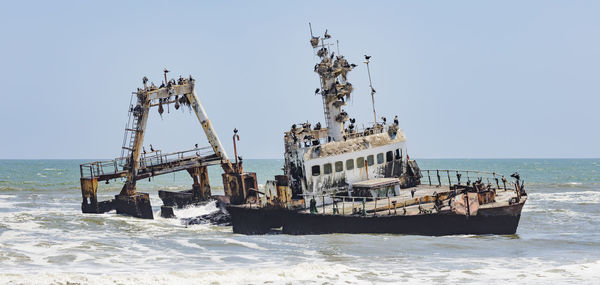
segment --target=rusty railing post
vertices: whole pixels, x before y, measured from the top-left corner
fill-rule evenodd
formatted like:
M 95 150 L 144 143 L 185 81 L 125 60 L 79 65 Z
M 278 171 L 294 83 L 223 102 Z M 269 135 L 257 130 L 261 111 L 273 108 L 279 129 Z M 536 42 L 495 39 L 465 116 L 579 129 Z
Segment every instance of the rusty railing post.
M 427 170 L 428 178 L 429 182 L 429 186 L 433 185 L 431 183 L 430 170 Z
M 376 216 L 377 206 L 377 202 L 378 198 L 376 195 L 375 200 L 373 212 L 373 216 Z

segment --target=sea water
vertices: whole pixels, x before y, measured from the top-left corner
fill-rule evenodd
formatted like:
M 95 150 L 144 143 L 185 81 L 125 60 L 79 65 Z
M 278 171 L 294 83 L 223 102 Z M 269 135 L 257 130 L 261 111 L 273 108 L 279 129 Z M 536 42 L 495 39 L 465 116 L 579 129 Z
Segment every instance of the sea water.
M 243 284 L 296 283 L 305 284 L 421 283 L 501 283 L 512 282 L 534 284 L 573 283 L 600 284 L 600 159 L 447 159 L 443 160 L 423 159 L 417 161 L 422 169 L 455 169 L 488 170 L 509 175 L 516 171 L 522 175 L 529 198 L 523 210 L 520 224 L 516 235 L 465 235 L 440 237 L 370 234 L 355 235 L 341 234 L 294 236 L 277 234 L 253 236 L 233 234 L 231 228 L 211 225 L 186 225 L 177 219 L 164 219 L 159 216 L 161 202 L 157 190 L 185 190 L 191 188 L 191 179 L 185 172 L 166 175 L 138 183 L 138 191 L 150 193 L 155 219 L 145 220 L 114 214 L 82 214 L 79 178 L 79 160 L 0 160 L 0 283 L 23 284 L 35 283 L 126 284 L 158 283 L 181 284 Z M 257 173 L 260 184 L 282 172 L 283 160 L 244 160 L 244 170 Z M 120 191 L 123 183 L 119 180 L 99 185 L 98 200 L 109 199 Z M 217 210 L 215 203 L 206 206 L 175 210 L 177 217 L 193 217 Z M 219 166 L 209 169 L 213 194 L 223 194 Z

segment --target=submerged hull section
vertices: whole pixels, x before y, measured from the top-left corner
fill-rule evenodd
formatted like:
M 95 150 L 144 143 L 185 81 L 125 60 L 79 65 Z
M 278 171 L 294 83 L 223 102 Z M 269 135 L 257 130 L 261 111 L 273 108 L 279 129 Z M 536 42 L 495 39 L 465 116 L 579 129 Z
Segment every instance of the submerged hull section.
M 230 206 L 228 209 L 232 217 L 233 232 L 243 234 L 262 234 L 270 232 L 277 228 L 281 228 L 282 233 L 298 235 L 306 234 L 363 233 L 402 234 L 436 236 L 466 234 L 500 234 L 504 235 L 515 234 L 519 223 L 521 211 L 525 201 L 508 206 L 484 209 L 480 209 L 478 215 L 469 217 L 452 213 L 442 214 L 402 215 L 360 216 L 312 214 L 285 210 L 246 208 L 238 206 Z

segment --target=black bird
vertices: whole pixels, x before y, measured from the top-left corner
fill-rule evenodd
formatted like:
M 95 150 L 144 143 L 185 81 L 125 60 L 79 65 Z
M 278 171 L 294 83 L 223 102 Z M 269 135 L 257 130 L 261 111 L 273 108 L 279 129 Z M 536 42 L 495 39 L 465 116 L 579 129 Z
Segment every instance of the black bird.
M 316 88 L 315 93 L 316 94 L 321 90 L 318 88 Z
M 514 173 L 509 177 L 512 177 L 516 179 L 516 180 L 520 180 L 520 176 L 519 173 L 516 172 Z
M 382 120 L 384 125 L 385 125 L 387 120 L 386 117 L 381 117 Z
M 165 86 L 165 85 L 164 81 L 163 81 L 159 88 L 164 88 Z
M 332 52 L 331 56 L 330 57 L 331 60 L 333 60 L 335 52 Z
M 350 64 L 351 67 L 354 68 L 358 65 L 355 64 Z
M 145 149 L 145 147 L 143 147 L 143 154 L 146 154 L 147 153 Z
M 397 126 L 399 124 L 399 120 L 397 114 L 394 118 L 394 124 Z
M 325 39 L 327 39 L 331 38 L 331 35 L 328 34 L 328 30 L 326 29 L 324 36 Z
M 238 132 L 237 128 L 234 128 L 233 132 L 234 130 L 234 134 L 237 134 Z
M 152 144 L 150 144 L 150 148 L 151 152 L 152 152 L 156 151 L 154 150 Z
M 171 72 L 165 68 L 164 69 L 164 73 L 166 73 Z
M 195 146 L 196 150 L 198 148 L 198 144 L 196 142 Z
M 368 60 L 372 57 L 368 55 L 364 55 L 366 60 Z

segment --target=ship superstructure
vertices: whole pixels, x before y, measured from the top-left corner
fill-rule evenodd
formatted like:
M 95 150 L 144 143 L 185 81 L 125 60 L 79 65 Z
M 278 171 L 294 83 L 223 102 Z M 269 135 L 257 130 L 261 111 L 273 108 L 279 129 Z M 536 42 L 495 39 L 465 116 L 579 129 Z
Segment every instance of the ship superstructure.
M 343 108 L 352 95 L 353 87 L 347 76 L 357 65 L 350 64 L 344 56 L 331 50 L 328 41 L 332 37 L 327 32 L 321 37 L 311 35 L 310 43 L 316 55 L 320 60 L 313 69 L 319 75 L 320 87 L 315 90 L 322 98 L 326 127 L 317 122 L 313 127 L 310 123 L 295 124 L 284 134 L 285 152 L 285 172 L 289 179 L 293 197 L 298 198 L 314 195 L 333 194 L 353 195 L 353 183 L 370 179 L 391 177 L 400 178 L 400 187 L 409 187 L 418 184 L 419 172 L 416 162 L 408 160 L 405 133 L 399 128 L 397 116 L 391 124 L 374 122 L 364 129 L 358 129 L 355 122 Z M 330 202 L 321 200 L 316 203 Z

